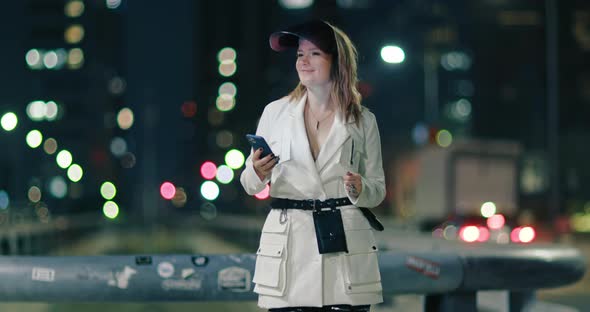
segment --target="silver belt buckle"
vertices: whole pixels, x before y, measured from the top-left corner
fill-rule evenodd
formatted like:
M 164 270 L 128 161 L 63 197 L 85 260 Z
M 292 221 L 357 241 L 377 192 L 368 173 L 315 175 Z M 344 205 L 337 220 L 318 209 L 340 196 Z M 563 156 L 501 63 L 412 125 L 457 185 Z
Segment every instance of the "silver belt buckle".
M 281 212 L 280 216 L 279 221 L 281 225 L 286 223 L 287 221 L 287 209 L 285 208 L 284 207 L 281 211 Z

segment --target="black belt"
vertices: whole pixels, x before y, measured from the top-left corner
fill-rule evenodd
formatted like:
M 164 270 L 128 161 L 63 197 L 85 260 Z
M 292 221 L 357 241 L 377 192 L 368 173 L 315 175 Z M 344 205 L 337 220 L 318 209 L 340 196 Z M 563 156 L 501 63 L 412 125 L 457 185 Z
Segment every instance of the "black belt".
M 348 197 L 342 197 L 344 198 L 328 199 L 324 201 L 318 200 L 297 200 L 278 198 L 272 198 L 270 206 L 277 209 L 290 209 L 313 210 L 325 208 L 332 208 L 342 206 L 352 205 Z M 384 227 L 372 212 L 368 208 L 358 207 L 368 221 L 372 228 L 378 231 L 383 231 Z
M 329 199 L 324 201 L 318 200 L 296 200 L 280 198 L 272 198 L 270 205 L 273 208 L 294 209 L 309 210 L 313 210 L 325 208 L 333 208 L 335 207 L 352 205 L 351 201 L 346 197 L 341 198 Z

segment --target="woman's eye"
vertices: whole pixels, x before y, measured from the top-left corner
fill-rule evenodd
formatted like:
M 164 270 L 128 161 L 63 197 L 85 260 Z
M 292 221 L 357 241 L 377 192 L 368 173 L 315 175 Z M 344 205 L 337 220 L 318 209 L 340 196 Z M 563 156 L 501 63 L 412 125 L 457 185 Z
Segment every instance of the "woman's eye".
M 320 52 L 313 52 L 312 55 L 320 55 Z
M 299 53 L 297 55 L 298 58 L 303 56 L 303 54 Z

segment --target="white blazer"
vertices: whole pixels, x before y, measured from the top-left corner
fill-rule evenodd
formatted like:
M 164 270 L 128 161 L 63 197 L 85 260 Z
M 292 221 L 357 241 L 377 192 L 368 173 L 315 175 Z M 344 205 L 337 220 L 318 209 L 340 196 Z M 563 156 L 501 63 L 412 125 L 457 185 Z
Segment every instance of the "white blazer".
M 268 178 L 261 182 L 252 165 L 252 152 L 248 158 L 240 180 L 247 193 L 253 195 L 263 190 L 267 183 L 271 184 L 270 197 L 294 199 L 321 199 L 347 197 L 342 177 L 349 171 L 360 173 L 362 177 L 362 192 L 358 198 L 350 198 L 353 205 L 340 207 L 349 251 L 319 255 L 311 211 L 287 210 L 287 222 L 280 223 L 280 209 L 274 209 L 269 212 L 262 230 L 253 281 L 256 285 L 254 291 L 259 294 L 258 305 L 263 308 L 274 308 L 304 306 L 318 307 L 339 304 L 362 305 L 382 302 L 381 282 L 377 257 L 377 245 L 371 227 L 357 207 L 374 207 L 381 203 L 385 195 L 385 187 L 380 138 L 375 116 L 364 107 L 359 127 L 353 121 L 345 122 L 341 113 L 336 114 L 331 130 L 315 162 L 312 157 L 304 122 L 303 111 L 306 100 L 306 95 L 299 102 L 290 102 L 288 96 L 267 105 L 260 119 L 256 134 L 265 137 L 274 154 L 281 158 Z

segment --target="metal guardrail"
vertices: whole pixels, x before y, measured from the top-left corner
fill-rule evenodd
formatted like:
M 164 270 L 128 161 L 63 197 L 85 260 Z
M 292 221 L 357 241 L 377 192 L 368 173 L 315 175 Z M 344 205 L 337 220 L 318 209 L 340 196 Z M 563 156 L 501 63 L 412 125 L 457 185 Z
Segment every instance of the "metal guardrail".
M 252 291 L 252 276 L 256 255 L 248 254 L 229 255 L 169 255 L 64 257 L 0 256 L 0 301 L 57 302 L 136 301 L 224 301 L 255 300 L 256 296 Z M 570 247 L 552 246 L 543 247 L 521 246 L 517 248 L 491 248 L 460 252 L 452 251 L 386 251 L 379 254 L 384 294 L 426 294 L 425 311 L 476 311 L 476 292 L 482 290 L 510 290 L 510 311 L 522 311 L 533 299 L 535 289 L 563 286 L 581 279 L 585 272 L 585 260 L 578 250 Z

